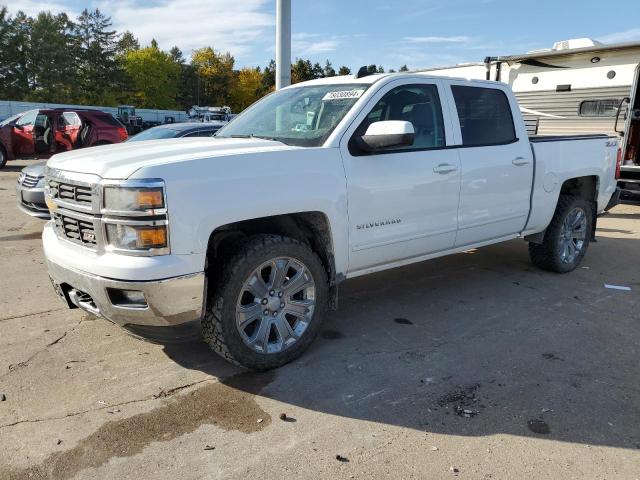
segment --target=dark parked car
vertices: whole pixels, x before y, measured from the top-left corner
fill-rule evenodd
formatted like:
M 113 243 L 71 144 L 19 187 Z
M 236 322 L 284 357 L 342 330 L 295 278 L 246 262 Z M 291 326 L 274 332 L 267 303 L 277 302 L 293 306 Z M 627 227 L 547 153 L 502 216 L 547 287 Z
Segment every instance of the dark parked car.
M 4 167 L 7 161 L 16 158 L 48 158 L 53 154 L 74 149 L 122 142 L 129 137 L 124 126 L 110 114 L 96 110 L 58 108 L 49 109 L 30 110 L 9 118 L 0 123 L 0 168 Z
M 23 169 L 18 181 L 17 190 L 17 195 L 19 208 L 29 215 L 45 219 L 49 219 L 49 212 L 44 199 L 44 171 L 46 162 L 39 162 Z M 210 137 L 225 124 L 193 122 L 195 123 L 176 123 L 157 126 L 129 138 L 128 142 L 174 138 L 195 137 Z
M 138 141 L 153 140 L 173 138 L 196 137 L 210 137 L 227 123 L 225 122 L 213 122 L 209 123 L 193 122 L 187 123 L 171 123 L 154 127 L 144 131 L 130 138 L 128 142 Z

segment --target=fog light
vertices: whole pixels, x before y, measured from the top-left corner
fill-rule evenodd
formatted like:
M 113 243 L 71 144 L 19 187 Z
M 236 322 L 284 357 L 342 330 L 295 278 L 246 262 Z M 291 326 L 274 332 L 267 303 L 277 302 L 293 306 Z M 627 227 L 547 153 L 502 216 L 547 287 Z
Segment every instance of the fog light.
M 125 290 L 112 288 L 108 288 L 108 293 L 112 304 L 116 306 L 134 308 L 146 308 L 148 305 L 144 294 L 142 291 L 132 290 Z

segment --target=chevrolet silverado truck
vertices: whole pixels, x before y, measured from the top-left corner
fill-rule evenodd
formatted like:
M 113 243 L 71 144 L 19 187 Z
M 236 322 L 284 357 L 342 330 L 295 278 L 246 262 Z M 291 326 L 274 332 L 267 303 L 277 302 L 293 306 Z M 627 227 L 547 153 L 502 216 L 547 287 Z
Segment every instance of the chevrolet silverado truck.
M 337 285 L 345 279 L 518 238 L 528 241 L 531 260 L 542 269 L 562 273 L 573 271 L 581 262 L 594 235 L 597 216 L 610 206 L 616 190 L 617 139 L 603 135 L 529 138 L 515 98 L 507 84 L 432 77 L 418 73 L 324 78 L 287 87 L 258 101 L 217 133 L 216 137 L 129 143 L 58 154 L 48 161 L 45 182 L 46 198 L 52 217 L 43 231 L 44 250 L 53 286 L 70 309 L 78 307 L 123 326 L 137 336 L 167 341 L 184 336 L 196 326 L 212 350 L 231 362 L 256 370 L 276 368 L 299 356 L 315 338 L 327 309 L 337 307 Z

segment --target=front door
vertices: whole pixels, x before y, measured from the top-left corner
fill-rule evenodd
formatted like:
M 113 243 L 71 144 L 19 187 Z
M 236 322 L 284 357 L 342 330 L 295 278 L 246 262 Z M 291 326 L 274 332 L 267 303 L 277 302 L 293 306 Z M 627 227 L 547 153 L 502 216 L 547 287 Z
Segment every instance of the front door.
M 459 161 L 457 151 L 445 148 L 452 139 L 443 116 L 442 86 L 439 81 L 416 78 L 415 83 L 392 82 L 374 96 L 342 139 L 341 150 L 347 178 L 349 231 L 349 273 L 354 274 L 363 273 L 380 265 L 403 261 L 452 248 L 455 240 L 459 194 Z M 402 120 L 412 122 L 416 138 L 411 146 L 378 151 L 368 154 L 358 149 L 356 138 L 363 135 L 371 123 L 386 120 Z
M 32 110 L 24 113 L 21 117 L 17 119 L 13 127 L 12 134 L 12 143 L 15 157 L 32 157 L 35 155 L 34 128 L 36 118 L 38 114 L 38 110 Z
M 461 147 L 457 148 L 461 164 L 460 203 L 458 221 L 458 232 L 455 245 L 460 247 L 518 234 L 523 230 L 529 213 L 533 174 L 533 156 L 524 124 L 520 122 L 516 128 L 511 111 L 517 112 L 519 107 L 514 98 L 510 101 L 506 92 L 499 88 L 485 88 L 463 82 L 453 81 L 450 93 L 455 107 L 451 113 L 459 127 Z

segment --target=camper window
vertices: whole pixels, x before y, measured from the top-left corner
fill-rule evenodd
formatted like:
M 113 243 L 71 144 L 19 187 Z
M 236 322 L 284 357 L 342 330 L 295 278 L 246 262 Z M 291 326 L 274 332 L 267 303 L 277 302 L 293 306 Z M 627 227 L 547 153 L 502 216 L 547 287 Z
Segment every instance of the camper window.
M 582 102 L 579 107 L 579 116 L 594 117 L 615 117 L 620 103 L 620 99 L 598 99 L 596 100 L 586 100 Z

